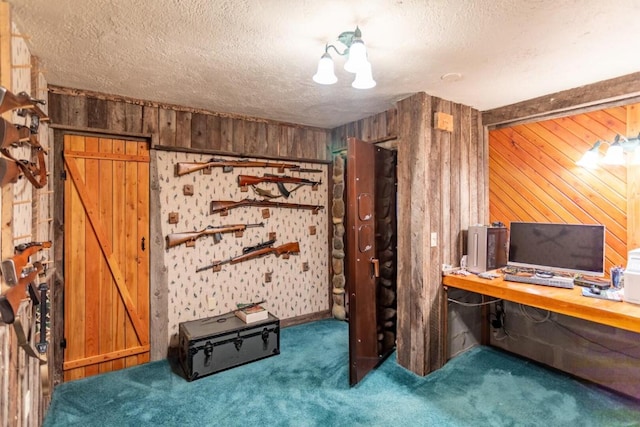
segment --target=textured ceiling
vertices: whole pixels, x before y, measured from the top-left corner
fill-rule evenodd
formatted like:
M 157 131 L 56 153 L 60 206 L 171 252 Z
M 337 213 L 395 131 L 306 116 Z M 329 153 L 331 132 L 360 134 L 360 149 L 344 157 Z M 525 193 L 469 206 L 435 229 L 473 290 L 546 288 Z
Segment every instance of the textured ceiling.
M 48 82 L 52 84 L 210 110 L 329 128 L 386 110 L 398 100 L 419 91 L 484 110 L 639 71 L 638 41 L 640 37 L 640 0 L 343 0 L 11 0 L 13 17 L 21 32 L 26 33 L 32 53 L 42 60 Z M 344 58 L 334 55 L 338 83 L 329 87 L 315 84 L 311 79 L 326 43 L 335 41 L 340 32 L 353 30 L 359 24 L 378 86 L 369 90 L 351 89 L 352 75 L 343 71 Z M 449 81 L 440 78 L 447 73 L 462 73 L 460 81 Z

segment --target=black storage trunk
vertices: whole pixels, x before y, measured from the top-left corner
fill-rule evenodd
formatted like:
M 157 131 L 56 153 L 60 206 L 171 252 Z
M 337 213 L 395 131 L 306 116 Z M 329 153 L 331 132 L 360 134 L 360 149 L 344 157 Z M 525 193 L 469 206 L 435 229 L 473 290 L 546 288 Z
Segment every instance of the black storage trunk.
M 190 381 L 230 368 L 275 355 L 280 353 L 280 320 L 269 313 L 268 319 L 248 324 L 232 314 L 224 315 L 179 323 L 179 358 L 187 378 Z

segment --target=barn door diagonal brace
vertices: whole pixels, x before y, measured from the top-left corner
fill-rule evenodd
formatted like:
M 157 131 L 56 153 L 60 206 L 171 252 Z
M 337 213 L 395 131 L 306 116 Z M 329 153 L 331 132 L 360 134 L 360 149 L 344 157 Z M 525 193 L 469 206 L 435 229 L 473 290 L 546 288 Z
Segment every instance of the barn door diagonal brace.
M 120 295 L 124 303 L 128 315 L 134 327 L 138 339 L 141 345 L 147 345 L 149 340 L 148 332 L 137 314 L 136 308 L 126 286 L 124 276 L 113 253 L 111 242 L 99 219 L 97 206 L 86 186 L 74 159 L 65 156 L 64 160 L 68 170 L 88 217 L 113 278 Z

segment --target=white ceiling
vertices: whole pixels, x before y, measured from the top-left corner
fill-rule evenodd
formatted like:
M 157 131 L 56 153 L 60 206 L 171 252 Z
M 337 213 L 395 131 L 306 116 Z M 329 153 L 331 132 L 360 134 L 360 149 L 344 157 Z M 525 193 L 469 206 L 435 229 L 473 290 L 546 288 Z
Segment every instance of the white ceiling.
M 246 0 L 9 0 L 20 31 L 29 35 L 30 52 L 42 60 L 48 82 L 52 84 L 216 111 L 329 128 L 386 110 L 397 101 L 419 91 L 473 107 L 482 111 L 587 84 L 640 71 L 640 0 Z M 351 88 L 352 75 L 343 70 L 344 58 L 333 54 L 339 83 L 331 86 L 316 85 L 311 79 L 326 42 L 334 42 L 341 32 L 354 30 L 359 24 L 378 86 L 366 91 Z M 447 73 L 462 73 L 462 80 L 448 82 L 440 78 Z

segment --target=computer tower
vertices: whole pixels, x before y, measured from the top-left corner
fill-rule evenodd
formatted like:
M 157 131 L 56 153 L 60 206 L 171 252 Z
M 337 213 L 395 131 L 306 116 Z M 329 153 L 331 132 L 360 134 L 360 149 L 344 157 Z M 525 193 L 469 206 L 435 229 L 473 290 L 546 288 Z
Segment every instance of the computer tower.
M 503 267 L 507 264 L 508 248 L 508 235 L 507 228 L 503 226 L 497 226 L 478 225 L 469 227 L 467 238 L 467 270 L 474 273 L 479 273 Z

